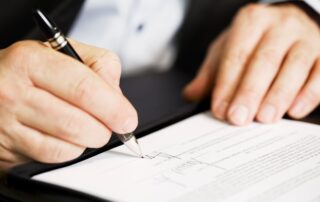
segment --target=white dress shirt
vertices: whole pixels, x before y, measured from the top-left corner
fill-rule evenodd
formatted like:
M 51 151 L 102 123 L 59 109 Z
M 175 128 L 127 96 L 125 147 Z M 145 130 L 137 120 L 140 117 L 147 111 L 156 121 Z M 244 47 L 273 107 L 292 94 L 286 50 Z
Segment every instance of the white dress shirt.
M 182 23 L 185 15 L 189 0 L 86 0 L 80 13 L 70 32 L 69 36 L 83 42 L 110 50 L 119 55 L 122 62 L 122 69 L 124 74 L 136 73 L 151 68 L 156 68 L 159 70 L 165 70 L 170 67 L 174 60 L 176 55 L 176 48 L 173 42 L 175 35 Z M 320 13 L 320 0 L 303 0 L 307 3 Z M 268 3 L 283 2 L 289 0 L 260 0 L 260 2 Z
M 173 63 L 176 53 L 176 48 L 173 41 L 175 35 L 182 23 L 185 15 L 188 0 L 86 0 L 77 19 L 72 28 L 69 36 L 83 42 L 110 50 L 118 54 L 121 59 L 124 73 L 129 74 L 135 72 L 143 71 L 150 67 L 165 70 Z

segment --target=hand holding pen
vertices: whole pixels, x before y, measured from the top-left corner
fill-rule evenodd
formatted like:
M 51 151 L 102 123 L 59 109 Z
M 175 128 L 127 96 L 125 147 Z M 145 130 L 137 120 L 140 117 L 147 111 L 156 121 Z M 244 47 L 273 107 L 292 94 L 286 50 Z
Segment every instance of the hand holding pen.
M 83 62 L 81 58 L 73 48 L 65 37 L 62 32 L 53 21 L 46 16 L 43 12 L 38 9 L 34 12 L 34 16 L 37 23 L 39 27 L 48 39 L 49 44 L 52 48 L 73 58 L 81 62 Z M 117 131 L 115 130 L 119 139 L 133 152 L 140 157 L 143 157 L 140 147 L 132 131 L 137 125 L 133 125 L 133 119 L 132 115 L 131 115 L 124 119 L 124 128 Z M 121 96 L 121 91 L 118 86 L 120 78 L 120 73 L 117 78 L 113 81 L 115 85 L 116 90 L 119 90 Z M 108 80 L 107 78 L 111 76 L 107 74 L 104 74 L 103 77 Z M 121 106 L 121 103 L 110 103 L 112 108 L 112 104 Z M 90 99 L 99 99 L 99 93 L 97 96 Z M 117 118 L 117 115 L 114 115 L 113 118 Z M 109 120 L 109 122 L 113 123 L 113 120 Z M 112 66 L 104 68 L 113 68 Z M 104 67 L 100 66 L 99 69 Z M 116 61 L 120 61 L 117 58 Z M 106 54 L 101 55 L 107 55 Z
M 0 143 L 0 171 L 25 162 L 32 160 L 48 163 L 57 163 L 67 161 L 77 157 L 87 148 L 97 148 L 106 144 L 111 136 L 112 131 L 122 134 L 130 133 L 136 128 L 138 120 L 136 110 L 122 94 L 119 88 L 120 64 L 117 58 L 113 53 L 97 48 L 72 41 L 72 44 L 85 64 L 40 43 L 36 41 L 22 41 L 0 51 L 0 65 L 1 69 L 0 78 Z

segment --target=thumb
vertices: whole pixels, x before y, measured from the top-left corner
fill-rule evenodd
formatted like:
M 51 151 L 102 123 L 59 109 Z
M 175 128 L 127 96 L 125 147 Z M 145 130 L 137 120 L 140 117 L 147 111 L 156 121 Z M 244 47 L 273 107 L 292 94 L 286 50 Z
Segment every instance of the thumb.
M 204 64 L 200 69 L 200 70 L 196 76 L 191 82 L 186 85 L 183 91 L 183 94 L 186 99 L 192 101 L 199 101 L 206 97 L 210 92 L 213 84 L 213 79 L 211 79 L 210 70 L 211 65 L 208 64 L 207 59 L 206 60 Z
M 206 57 L 199 71 L 196 76 L 190 83 L 186 85 L 183 91 L 183 94 L 185 98 L 191 101 L 199 101 L 203 99 L 211 93 L 214 84 L 216 72 L 220 61 L 219 60 L 221 53 L 225 40 L 227 33 L 225 30 L 212 44 L 210 47 Z

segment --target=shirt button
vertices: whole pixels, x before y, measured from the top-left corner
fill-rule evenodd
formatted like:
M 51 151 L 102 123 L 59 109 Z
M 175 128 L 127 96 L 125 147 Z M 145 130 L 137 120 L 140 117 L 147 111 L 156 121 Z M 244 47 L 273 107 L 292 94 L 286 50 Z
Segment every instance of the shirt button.
M 142 22 L 141 24 L 138 25 L 136 29 L 137 32 L 142 32 L 145 26 Z

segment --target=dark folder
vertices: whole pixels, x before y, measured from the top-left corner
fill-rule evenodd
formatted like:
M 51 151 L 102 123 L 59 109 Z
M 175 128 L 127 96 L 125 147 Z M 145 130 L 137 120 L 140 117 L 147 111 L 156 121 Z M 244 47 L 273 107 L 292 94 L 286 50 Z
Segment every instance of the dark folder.
M 165 72 L 159 73 L 151 72 L 125 78 L 122 80 L 121 85 L 124 93 L 137 109 L 139 116 L 139 126 L 136 132 L 136 137 L 141 137 L 183 119 L 207 108 L 207 104 L 189 103 L 183 99 L 181 92 L 186 83 L 190 81 L 192 76 L 181 69 L 175 69 Z M 31 177 L 37 174 L 70 165 L 76 163 L 119 145 L 120 143 L 117 138 L 112 138 L 108 144 L 104 147 L 99 149 L 87 149 L 81 157 L 69 162 L 61 164 L 51 164 L 51 165 L 34 162 L 14 168 L 0 181 L 0 201 L 10 200 L 27 201 L 107 201 L 102 199 L 83 193 L 63 187 L 31 180 Z

